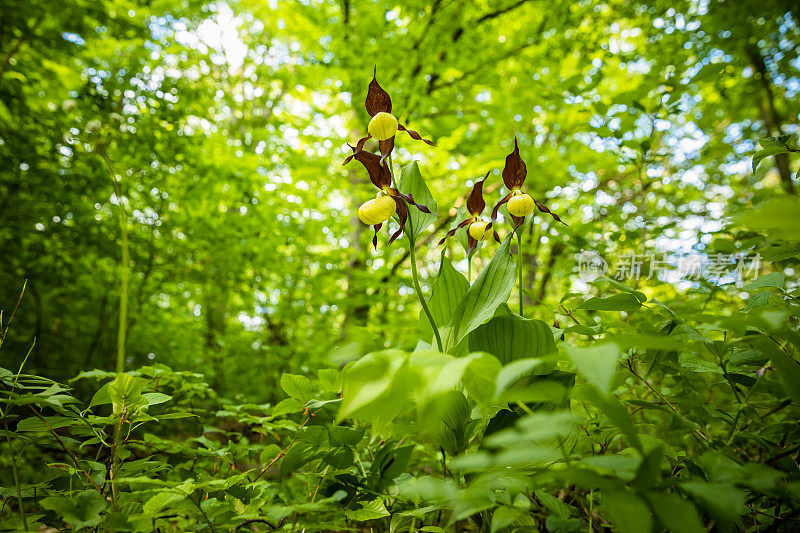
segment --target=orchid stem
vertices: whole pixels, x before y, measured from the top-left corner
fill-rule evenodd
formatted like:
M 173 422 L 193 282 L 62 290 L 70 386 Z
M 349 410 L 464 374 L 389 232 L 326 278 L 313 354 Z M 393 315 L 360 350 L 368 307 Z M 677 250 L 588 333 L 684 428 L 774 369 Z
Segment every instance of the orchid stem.
M 522 242 L 522 237 L 521 230 L 517 228 L 518 256 L 518 263 L 519 285 L 519 313 L 524 319 L 523 302 L 523 265 Z
M 467 276 L 468 284 L 472 285 L 471 284 L 471 280 L 472 262 L 472 254 L 467 254 L 468 268 Z
M 409 243 L 409 251 L 412 273 L 412 278 L 415 291 L 425 314 L 433 330 L 436 339 L 438 350 L 442 352 L 442 343 L 439 331 L 434 319 L 428 307 L 420 287 L 416 260 L 415 241 L 413 225 L 411 213 L 411 209 L 405 199 L 400 199 L 405 205 L 408 214 L 407 221 L 408 226 L 405 230 Z M 396 188 L 399 187 L 395 179 L 395 175 L 392 158 L 390 153 L 388 159 L 392 181 L 392 185 Z
M 413 236 L 413 224 L 409 215 L 408 222 L 408 229 L 407 233 L 409 244 L 410 259 L 412 271 L 412 278 L 415 290 L 424 312 L 433 330 L 436 339 L 438 350 L 442 353 L 442 343 L 439 331 L 434 319 L 426 303 L 420 287 L 416 262 L 415 244 L 415 240 Z

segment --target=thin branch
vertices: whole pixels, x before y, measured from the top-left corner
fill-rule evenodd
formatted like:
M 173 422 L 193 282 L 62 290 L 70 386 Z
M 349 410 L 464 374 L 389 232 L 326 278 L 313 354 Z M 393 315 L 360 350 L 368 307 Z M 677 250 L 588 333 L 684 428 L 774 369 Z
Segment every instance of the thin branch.
M 74 463 L 77 468 L 85 475 L 87 479 L 94 487 L 98 492 L 102 494 L 102 488 L 80 464 L 78 458 L 69 450 L 64 442 L 58 434 L 36 408 L 29 404 L 28 405 L 29 409 L 33 412 L 36 417 L 40 419 L 57 441 L 62 449 L 67 453 Z

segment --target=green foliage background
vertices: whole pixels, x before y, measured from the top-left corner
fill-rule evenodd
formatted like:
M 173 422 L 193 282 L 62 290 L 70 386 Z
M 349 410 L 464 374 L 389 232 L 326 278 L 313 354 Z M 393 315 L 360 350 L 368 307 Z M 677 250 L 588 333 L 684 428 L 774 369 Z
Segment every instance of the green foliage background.
M 658 527 L 689 531 L 696 526 L 744 530 L 797 525 L 797 397 L 798 127 L 800 112 L 800 11 L 793 1 L 550 2 L 515 0 L 352 1 L 41 0 L 0 4 L 0 306 L 5 318 L 0 378 L 8 385 L 30 349 L 24 372 L 64 383 L 83 371 L 99 370 L 71 384 L 88 409 L 99 380 L 113 381 L 118 337 L 122 221 L 130 247 L 125 367 L 150 380 L 163 371 L 180 412 L 192 412 L 220 432 L 200 445 L 216 454 L 229 438 L 256 457 L 251 424 L 267 433 L 304 433 L 309 401 L 345 400 L 321 425 L 356 416 L 370 433 L 344 445 L 332 429 L 282 461 L 278 478 L 321 459 L 310 447 L 349 450 L 323 461 L 326 473 L 363 455 L 374 467 L 359 486 L 381 495 L 404 470 L 385 476 L 392 453 L 418 473 L 438 469 L 437 458 L 378 445 L 400 440 L 406 423 L 422 436 L 412 442 L 463 460 L 444 467 L 452 486 L 404 488 L 403 498 L 434 510 L 384 520 L 439 525 L 432 517 L 448 508 L 457 527 L 563 531 L 601 526 L 636 532 Z M 451 238 L 440 273 L 438 240 L 457 220 L 469 185 L 491 170 L 485 193 L 490 208 L 501 196 L 500 170 L 517 134 L 528 169 L 527 191 L 565 219 L 567 228 L 537 214 L 524 229 L 521 254 L 512 240 L 508 249 L 525 264 L 522 288 L 526 316 L 552 325 L 561 356 L 513 373 L 520 349 L 496 344 L 491 332 L 519 327 L 543 346 L 552 344 L 540 327 L 512 322 L 512 310 L 494 305 L 458 355 L 492 349 L 498 361 L 469 358 L 452 388 L 465 391 L 463 403 L 418 376 L 452 362 L 408 354 L 433 333 L 421 319 L 404 240 L 374 249 L 355 211 L 375 193 L 360 164 L 340 165 L 369 122 L 362 103 L 374 66 L 401 122 L 438 142 L 435 148 L 398 136 L 395 166 L 418 163 L 441 215 L 416 241 L 424 290 L 444 322 L 451 319 L 447 303 L 461 298 L 467 265 L 463 248 Z M 763 254 L 757 286 L 712 279 L 671 283 L 657 278 L 585 284 L 578 278 L 576 253 L 591 249 L 610 261 L 612 275 L 624 254 L 675 251 L 709 254 Z M 566 386 L 555 376 L 547 391 L 505 396 L 499 375 L 520 376 L 538 365 L 579 376 L 572 400 L 601 425 L 577 424 L 588 440 L 577 442 L 574 430 L 538 436 L 536 423 L 570 425 L 548 411 L 478 444 L 461 411 L 489 423 L 496 400 L 526 410 Z M 502 488 L 509 501 L 482 502 L 490 474 L 537 461 L 518 447 L 538 439 L 575 445 L 575 455 L 594 455 L 594 475 L 617 475 L 609 486 L 567 470 L 538 477 L 535 492 Z M 104 512 L 108 502 L 87 484 L 84 492 L 40 503 L 75 527 L 99 527 L 93 514 L 72 516 L 77 508 Z M 270 522 L 306 515 L 306 527 L 338 529 L 336 500 L 323 500 L 319 507 L 295 507 Z M 170 486 L 188 498 L 238 486 L 206 485 L 219 471 L 209 466 L 208 480 L 186 472 Z M 354 405 L 346 393 L 364 386 L 359 375 L 388 379 L 371 406 Z M 383 519 L 386 501 L 353 499 L 348 523 Z M 663 450 L 675 471 L 695 474 L 677 494 L 652 450 Z M 473 258 L 473 281 L 501 246 L 488 240 Z M 188 421 L 176 421 L 153 440 L 203 432 Z M 141 516 L 134 530 L 174 502 L 145 500 Z M 425 423 L 453 415 L 462 431 L 455 437 Z M 285 505 L 300 505 L 305 484 L 279 488 Z M 235 524 L 234 516 L 260 516 L 256 508 L 232 508 L 216 524 Z M 594 490 L 605 490 L 603 517 L 591 513 Z M 173 526 L 200 529 L 215 521 L 207 516 Z M 482 375 L 494 376 L 491 395 L 479 383 Z M 492 508 L 495 521 L 468 521 Z M 253 480 L 247 491 L 279 490 Z M 397 394 L 404 389 L 418 391 L 413 403 Z M 26 280 L 11 329 L 5 329 Z M 529 495 L 533 511 L 514 499 Z M 338 368 L 369 353 L 340 375 Z M 216 463 L 236 470 L 237 458 Z M 135 394 L 157 393 L 141 383 Z M 688 522 L 670 527 L 670 515 Z

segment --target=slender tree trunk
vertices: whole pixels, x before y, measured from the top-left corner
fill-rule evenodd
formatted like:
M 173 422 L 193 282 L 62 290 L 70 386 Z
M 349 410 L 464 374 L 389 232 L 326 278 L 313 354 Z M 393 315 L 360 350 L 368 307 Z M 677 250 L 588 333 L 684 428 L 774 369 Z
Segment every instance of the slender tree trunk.
M 772 81 L 769 75 L 764 58 L 759 50 L 755 46 L 751 46 L 746 50 L 756 74 L 755 78 L 762 93 L 758 99 L 758 103 L 768 136 L 779 136 L 783 133 L 782 118 L 775 104 L 775 97 L 772 85 Z M 776 165 L 783 186 L 789 194 L 796 194 L 795 187 L 791 177 L 790 163 L 788 153 L 774 155 Z
M 523 256 L 526 265 L 525 272 L 525 288 L 527 289 L 523 297 L 525 305 L 531 305 L 533 302 L 530 296 L 534 291 L 535 280 L 538 274 L 538 256 L 541 240 L 541 236 L 536 226 L 531 222 L 529 229 L 528 245 L 526 246 L 527 252 Z
M 350 257 L 348 264 L 346 276 L 347 282 L 347 292 L 346 301 L 350 302 L 346 311 L 342 332 L 345 325 L 351 325 L 362 326 L 366 324 L 369 315 L 370 307 L 366 302 L 366 287 L 357 283 L 358 277 L 366 272 L 366 251 L 361 244 L 361 237 L 366 228 L 357 216 L 357 212 L 360 205 L 374 190 L 371 185 L 358 174 L 358 164 L 354 161 L 348 165 L 348 179 L 351 216 L 349 222 L 350 232 L 349 239 Z M 361 132 L 353 130 L 349 133 L 352 139 L 358 138 Z M 355 123 L 357 117 L 353 116 L 351 120 Z M 359 193 L 364 190 L 364 194 Z
M 203 312 L 205 317 L 206 329 L 204 334 L 206 350 L 209 356 L 213 373 L 212 383 L 216 389 L 224 382 L 223 353 L 221 342 L 221 338 L 224 334 L 226 329 L 225 317 L 227 305 L 227 295 L 219 277 L 215 275 L 215 285 L 220 288 L 220 292 L 216 292 L 213 288 L 205 295 Z
M 546 295 L 549 281 L 552 277 L 553 272 L 553 268 L 557 259 L 566 247 L 562 242 L 555 242 L 552 246 L 548 260 L 542 276 L 537 297 L 539 301 L 543 301 Z

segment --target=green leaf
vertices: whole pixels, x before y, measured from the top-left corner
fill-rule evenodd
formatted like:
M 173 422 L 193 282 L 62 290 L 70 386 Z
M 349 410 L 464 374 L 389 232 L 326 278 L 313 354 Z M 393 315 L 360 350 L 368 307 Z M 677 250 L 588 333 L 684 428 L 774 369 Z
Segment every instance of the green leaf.
M 270 412 L 271 417 L 276 418 L 284 415 L 290 413 L 301 411 L 304 409 L 305 403 L 293 398 L 287 398 L 282 400 L 271 409 Z
M 358 416 L 378 425 L 389 423 L 408 403 L 409 391 L 413 390 L 416 384 L 407 367 L 408 355 L 398 350 L 388 350 L 369 354 L 359 360 L 347 365 L 342 373 L 343 397 L 337 417 L 337 423 L 349 416 Z
M 510 310 L 507 304 L 503 304 L 497 308 L 493 318 L 470 333 L 468 339 L 470 351 L 483 351 L 491 354 L 498 358 L 502 364 L 506 364 L 516 360 L 539 357 L 556 351 L 556 347 L 550 326 L 541 320 L 524 318 Z
M 53 511 L 57 514 L 75 530 L 88 527 L 98 526 L 102 520 L 101 514 L 108 506 L 106 499 L 97 491 L 90 489 L 78 493 L 70 497 L 58 496 L 50 496 L 41 500 L 40 505 L 45 509 Z
M 791 400 L 800 406 L 800 365 L 775 344 L 772 340 L 764 336 L 760 336 L 752 343 L 759 348 L 770 357 L 771 363 L 778 371 L 778 375 L 786 393 Z
M 596 387 L 587 387 L 584 391 L 586 399 L 596 405 L 622 432 L 627 437 L 630 444 L 643 453 L 643 447 L 637 431 L 630 414 L 621 402 L 614 395 L 603 395 Z
M 333 446 L 354 446 L 358 444 L 364 436 L 365 428 L 354 428 L 342 426 L 331 426 L 329 429 L 329 437 L 330 441 Z
M 621 354 L 617 345 L 613 343 L 606 343 L 585 347 L 578 347 L 564 343 L 564 348 L 568 355 L 575 365 L 577 370 L 588 382 L 596 387 L 601 394 L 606 395 L 610 394 L 612 380 Z
M 793 242 L 793 243 L 773 245 L 760 249 L 759 251 L 765 261 L 781 261 L 800 256 L 800 242 Z
M 458 455 L 464 452 L 467 446 L 467 427 L 470 421 L 470 409 L 468 401 L 461 391 L 450 391 L 436 397 L 432 401 L 428 402 L 422 415 L 423 426 L 427 428 L 433 439 L 449 456 Z
M 349 520 L 358 521 L 364 521 L 383 518 L 390 515 L 385 506 L 381 498 L 377 498 L 371 501 L 362 503 L 362 507 L 360 509 L 352 510 L 346 510 L 345 514 Z
M 183 482 L 182 484 L 169 489 L 165 489 L 149 499 L 143 506 L 143 512 L 147 515 L 151 516 L 155 515 L 165 508 L 182 501 L 188 497 L 194 489 L 194 481 L 190 479 Z
M 107 392 L 113 406 L 113 411 L 115 415 L 119 415 L 123 410 L 129 413 L 134 412 L 140 408 L 148 405 L 147 400 L 142 396 L 141 392 L 146 383 L 146 380 L 124 373 L 118 373 L 114 381 L 108 384 Z
M 753 155 L 752 160 L 752 167 L 754 172 L 755 172 L 761 161 L 767 157 L 776 155 L 784 153 L 789 153 L 789 150 L 784 146 L 769 146 L 758 151 Z
M 290 447 L 281 461 L 279 470 L 281 478 L 294 472 L 309 462 L 315 459 L 319 455 L 320 447 L 310 442 L 298 441 Z
M 142 395 L 146 401 L 148 405 L 155 405 L 164 403 L 172 399 L 172 396 L 160 393 L 154 392 L 152 393 L 145 393 Z
M 324 462 L 336 469 L 346 469 L 353 465 L 354 461 L 354 454 L 352 449 L 347 447 L 333 449 L 322 458 Z
M 559 518 L 568 518 L 571 513 L 571 507 L 559 499 L 542 490 L 536 490 L 535 493 L 536 498 L 541 502 L 543 506 L 549 510 L 554 515 Z
M 732 530 L 734 524 L 745 510 L 746 495 L 744 491 L 736 488 L 732 483 L 709 483 L 701 481 L 684 482 L 679 487 L 694 496 L 698 503 L 715 519 L 722 530 Z
M 368 482 L 371 488 L 381 489 L 393 482 L 393 480 L 405 472 L 407 468 L 414 445 L 396 447 L 397 443 L 393 441 L 389 441 L 378 450 L 372 463 L 368 477 Z
M 302 375 L 286 374 L 281 375 L 280 383 L 281 387 L 291 399 L 293 398 L 305 403 L 311 398 L 313 391 L 313 386 L 310 379 Z
M 415 241 L 420 234 L 427 231 L 429 226 L 437 220 L 438 215 L 434 214 L 437 210 L 438 206 L 421 174 L 416 160 L 403 168 L 397 181 L 398 189 L 403 193 L 412 195 L 416 203 L 427 206 L 431 213 L 424 213 L 412 205 L 408 206 L 410 220 L 413 224 L 413 236 Z
M 797 240 L 797 229 L 800 225 L 800 198 L 792 196 L 787 196 L 764 202 L 755 207 L 743 211 L 733 217 L 734 221 L 748 228 L 759 231 L 769 232 L 771 237 L 790 240 Z
M 645 496 L 659 521 L 664 527 L 672 533 L 704 533 L 706 530 L 701 521 L 695 508 L 690 502 L 683 499 L 678 494 L 663 492 L 647 492 Z
M 439 272 L 431 288 L 431 296 L 427 303 L 436 324 L 440 326 L 447 324 L 451 319 L 454 311 L 467 292 L 470 285 L 463 275 L 456 271 L 449 259 L 445 257 L 444 249 L 442 252 Z M 433 332 L 427 319 L 421 313 L 420 324 L 427 337 L 433 336 Z
M 502 506 L 497 508 L 496 508 L 492 514 L 492 523 L 491 532 L 496 533 L 509 526 L 524 514 L 525 512 L 518 508 L 509 506 Z
M 454 236 L 456 240 L 462 247 L 466 253 L 468 249 L 468 226 L 464 226 L 464 227 L 456 229 Z M 449 230 L 455 229 L 461 222 L 470 216 L 464 206 L 457 208 L 457 212 L 452 224 L 449 228 Z M 473 253 L 477 252 L 484 243 L 484 241 L 478 241 L 477 246 Z
M 647 533 L 653 531 L 654 523 L 652 512 L 646 502 L 631 491 L 621 490 L 623 491 L 603 491 L 602 496 L 602 506 L 609 519 L 620 533 Z
M 643 293 L 631 287 L 611 278 L 604 277 L 599 279 L 598 282 L 602 281 L 607 283 L 618 290 L 627 293 L 634 295 L 639 301 L 643 303 L 647 301 L 647 296 Z
M 622 293 L 606 297 L 593 297 L 581 303 L 576 309 L 600 311 L 621 311 L 632 312 L 641 308 L 642 303 L 634 294 L 626 293 Z
M 53 429 L 57 429 L 70 426 L 77 423 L 77 421 L 67 417 L 59 416 L 52 416 L 48 417 L 44 417 L 47 422 L 47 425 L 41 420 L 37 417 L 32 417 L 26 418 L 18 422 L 16 427 L 16 431 L 21 432 L 42 432 L 46 433 L 50 431 L 47 426 L 48 425 Z
M 542 359 L 522 359 L 513 362 L 506 365 L 498 372 L 496 382 L 496 397 L 506 390 L 508 386 L 525 374 L 543 365 Z
M 785 282 L 785 275 L 781 272 L 773 272 L 768 274 L 761 276 L 755 280 L 745 285 L 741 289 L 742 291 L 749 292 L 762 288 L 774 288 L 783 289 Z
M 515 262 L 509 253 L 509 247 L 513 234 L 510 233 L 504 240 L 485 269 L 481 273 L 472 285 L 454 312 L 450 323 L 442 329 L 444 350 L 448 351 L 457 345 L 471 332 L 487 320 L 493 316 L 498 306 L 506 302 L 514 285 L 516 268 Z

